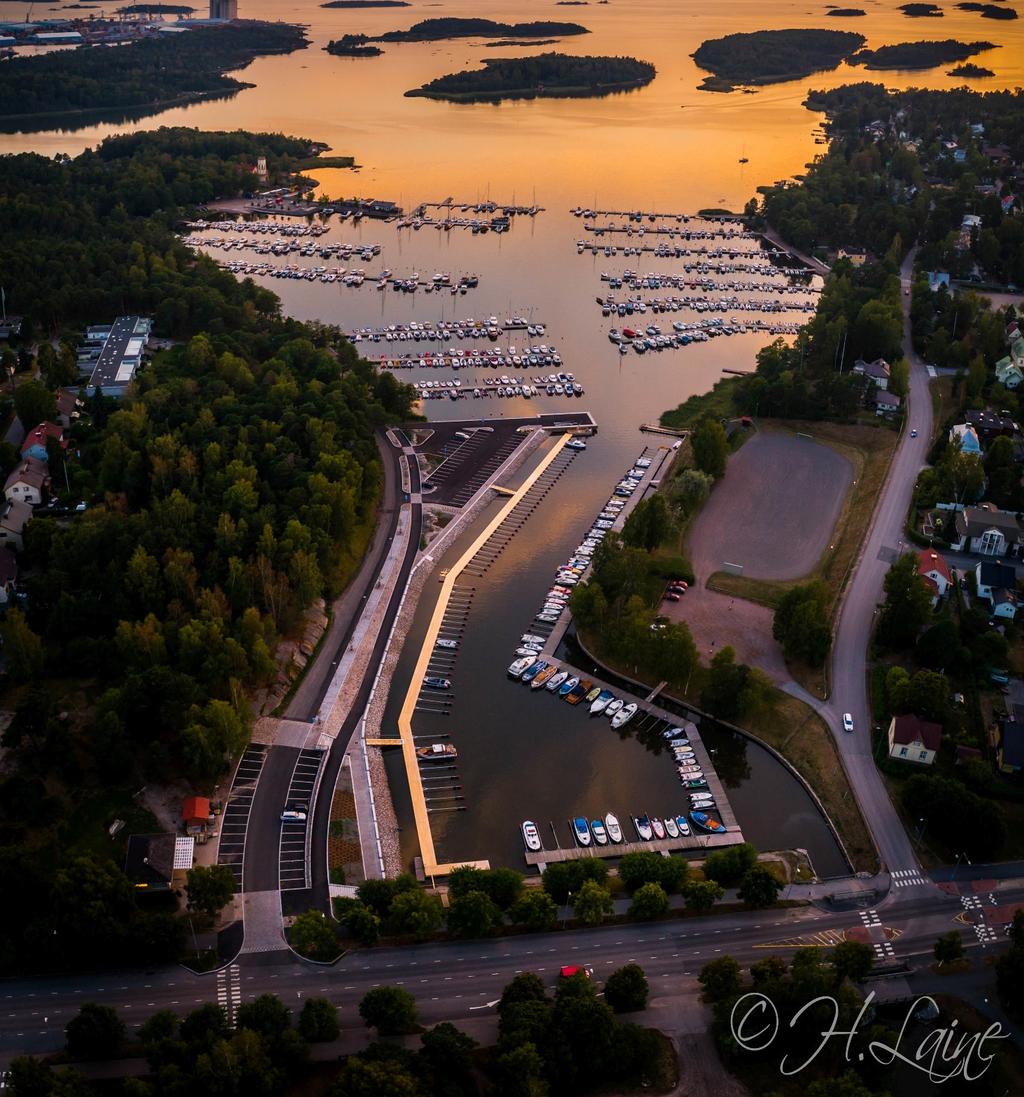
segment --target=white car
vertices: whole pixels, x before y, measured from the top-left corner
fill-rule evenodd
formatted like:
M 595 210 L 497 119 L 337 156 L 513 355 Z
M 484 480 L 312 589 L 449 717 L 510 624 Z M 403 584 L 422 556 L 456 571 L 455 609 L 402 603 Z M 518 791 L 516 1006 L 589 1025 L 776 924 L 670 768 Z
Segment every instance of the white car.
M 844 731 L 848 733 L 852 733 L 854 729 L 854 723 L 852 714 L 848 713 L 844 713 L 842 719 Z

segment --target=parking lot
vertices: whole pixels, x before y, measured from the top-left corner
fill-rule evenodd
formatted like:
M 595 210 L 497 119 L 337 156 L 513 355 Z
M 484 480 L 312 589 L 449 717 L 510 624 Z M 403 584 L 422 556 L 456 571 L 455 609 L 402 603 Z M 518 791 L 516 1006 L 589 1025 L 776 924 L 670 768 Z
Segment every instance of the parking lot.
M 218 853 L 218 864 L 230 867 L 235 878 L 236 890 L 241 892 L 243 884 L 243 864 L 246 833 L 254 794 L 266 756 L 266 745 L 255 744 L 247 748 L 240 761 L 229 792 L 227 805 L 221 820 Z
M 307 817 L 294 821 L 282 821 L 279 850 L 279 886 L 282 891 L 301 889 L 309 886 L 306 852 L 306 835 L 312 803 L 312 796 L 319 771 L 325 756 L 324 751 L 304 749 L 296 752 L 296 759 L 289 786 L 286 804 L 286 810 L 299 812 Z

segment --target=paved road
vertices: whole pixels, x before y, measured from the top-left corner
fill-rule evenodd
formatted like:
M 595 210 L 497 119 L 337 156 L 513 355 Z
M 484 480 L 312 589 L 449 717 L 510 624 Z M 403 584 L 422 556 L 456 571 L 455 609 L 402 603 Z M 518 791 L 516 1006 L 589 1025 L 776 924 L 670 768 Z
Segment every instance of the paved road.
M 925 464 L 933 427 L 927 366 L 912 350 L 909 321 L 910 296 L 904 295 L 904 352 L 910 365 L 910 387 L 907 423 L 895 454 L 863 548 L 863 555 L 850 581 L 838 620 L 831 667 L 832 692 L 829 702 L 815 705 L 832 728 L 850 781 L 885 868 L 891 872 L 917 867 L 917 857 L 908 836 L 892 804 L 871 754 L 871 717 L 867 673 L 867 656 L 876 610 L 883 597 L 883 581 L 888 568 L 903 547 L 905 523 L 917 474 Z M 911 285 L 915 248 L 908 255 L 900 272 L 903 289 Z M 855 731 L 851 734 L 843 733 L 840 720 L 846 711 L 854 715 Z
M 693 997 L 700 966 L 721 954 L 733 955 L 745 966 L 771 952 L 786 953 L 801 945 L 835 943 L 842 931 L 862 927 L 860 911 L 824 912 L 810 906 L 769 912 L 750 912 L 665 922 L 612 926 L 574 932 L 354 951 L 330 969 L 307 964 L 284 952 L 243 957 L 235 971 L 196 977 L 176 967 L 156 971 L 13 980 L 0 983 L 0 1063 L 18 1053 L 51 1051 L 62 1044 L 64 1027 L 85 1001 L 116 1007 L 132 1028 L 161 1008 L 183 1013 L 217 998 L 226 979 L 239 986 L 243 1003 L 267 991 L 278 995 L 294 1010 L 309 995 L 325 995 L 341 1007 L 344 1028 L 362 1028 L 355 1016 L 357 1002 L 374 985 L 402 985 L 416 997 L 423 1021 L 432 1024 L 444 1019 L 458 1023 L 490 1012 L 503 987 L 518 970 L 534 970 L 551 986 L 562 963 L 592 964 L 599 978 L 630 960 L 642 965 L 658 999 Z M 937 935 L 962 927 L 969 950 L 981 949 L 972 930 L 953 919 L 963 910 L 959 900 L 927 885 L 911 888 L 877 908 L 881 923 L 895 932 L 896 960 L 929 955 Z M 1024 902 L 1024 885 L 1000 892 L 1000 902 Z

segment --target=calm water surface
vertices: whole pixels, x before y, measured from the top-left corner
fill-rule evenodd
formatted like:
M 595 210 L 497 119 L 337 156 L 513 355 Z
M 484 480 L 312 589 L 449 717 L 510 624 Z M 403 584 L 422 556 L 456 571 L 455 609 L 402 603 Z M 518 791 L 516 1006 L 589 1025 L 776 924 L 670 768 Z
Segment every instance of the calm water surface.
M 312 44 L 305 52 L 253 62 L 240 78 L 257 85 L 232 99 L 169 111 L 137 123 L 26 135 L 0 135 L 0 151 L 78 152 L 115 132 L 169 125 L 280 131 L 327 142 L 334 153 L 355 155 L 360 172 L 316 172 L 325 193 L 392 199 L 409 209 L 424 200 L 489 198 L 547 207 L 535 220 L 520 219 L 507 236 L 399 230 L 392 224 L 333 225 L 329 238 L 381 243 L 381 257 L 347 262 L 373 275 L 387 265 L 398 274 L 477 273 L 481 286 L 464 297 L 404 295 L 266 278 L 292 316 L 353 326 L 520 312 L 548 325 L 542 341 L 557 347 L 587 394 L 570 407 L 592 411 L 601 429 L 476 588 L 472 614 L 455 668 L 452 716 L 416 716 L 416 733 L 450 732 L 460 748 L 459 775 L 466 811 L 435 814 L 434 834 L 440 860 L 488 856 L 495 863 L 521 864 L 518 821 L 534 817 L 550 841 L 549 819 L 566 842 L 565 818 L 574 813 L 678 812 L 684 803 L 670 763 L 599 720 L 507 681 L 503 671 L 552 577 L 622 473 L 651 439 L 637 430 L 667 407 L 711 386 L 726 368 L 748 369 L 767 335 L 746 335 L 663 353 L 618 357 L 593 298 L 607 289 L 598 275 L 625 268 L 681 272 L 682 261 L 576 255 L 582 224 L 567 211 L 573 206 L 689 212 L 710 206 L 740 209 L 759 185 L 795 175 L 822 147 L 815 131 L 821 119 L 801 106 L 806 91 L 865 79 L 864 70 L 846 68 L 746 94 L 719 95 L 696 91 L 703 76 L 689 57 L 703 39 L 743 30 L 816 26 L 861 32 L 870 46 L 941 36 L 1006 43 L 975 59 L 997 75 L 972 84 L 981 90 L 1024 85 L 1024 56 L 1016 27 L 948 8 L 941 23 L 907 19 L 891 5 L 863 0 L 867 19 L 829 19 L 818 3 L 699 5 L 683 0 L 640 0 L 562 8 L 552 3 L 416 4 L 408 8 L 331 11 L 306 3 L 241 0 L 241 15 L 307 23 Z M 536 47 L 488 48 L 476 41 L 384 46 L 385 56 L 365 61 L 330 57 L 322 45 L 346 32 L 378 33 L 436 15 L 482 16 L 508 21 L 555 19 L 580 22 L 593 32 L 550 47 L 576 54 L 627 53 L 657 65 L 656 81 L 640 91 L 599 99 L 455 105 L 402 96 L 427 80 L 494 58 L 536 52 Z M 843 871 L 840 853 L 805 792 L 765 751 L 727 735 L 706 732 L 744 833 L 761 848 L 806 847 L 822 876 Z M 568 404 L 545 396 L 535 401 L 427 402 L 430 418 L 522 414 Z M 956 86 L 942 71 L 884 74 L 889 86 Z M 394 772 L 406 856 L 417 851 L 399 772 Z M 412 642 L 401 659 L 389 714 L 393 717 L 415 660 Z M 28 6 L 0 0 L 0 19 L 23 19 Z M 407 379 L 452 377 L 448 370 L 403 372 Z M 431 607 L 422 605 L 411 638 L 422 635 Z M 524 332 L 501 342 L 527 342 Z

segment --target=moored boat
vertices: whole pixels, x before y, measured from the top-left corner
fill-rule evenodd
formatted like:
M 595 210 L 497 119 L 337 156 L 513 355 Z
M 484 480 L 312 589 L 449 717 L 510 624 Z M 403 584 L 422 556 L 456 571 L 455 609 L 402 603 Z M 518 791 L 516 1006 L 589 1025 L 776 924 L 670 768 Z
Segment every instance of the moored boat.
M 523 673 L 520 680 L 530 683 L 549 665 L 543 660 L 538 660 Z
M 612 842 L 617 844 L 622 842 L 623 838 L 621 827 L 617 818 L 613 813 L 609 812 L 605 816 L 604 820 L 608 836 Z
M 452 687 L 450 679 L 431 676 L 427 676 L 423 680 L 424 685 L 432 689 L 439 690 L 448 690 Z
M 514 661 L 509 667 L 507 673 L 512 678 L 519 679 L 525 671 L 537 661 L 536 656 L 525 656 Z
M 574 676 L 569 678 L 558 688 L 557 693 L 559 697 L 566 697 L 579 683 L 579 678 Z
M 525 820 L 521 826 L 521 830 L 524 842 L 529 850 L 538 852 L 541 848 L 541 841 L 538 829 L 535 823 L 529 820 Z
M 615 715 L 623 706 L 624 702 L 618 698 L 613 698 L 607 705 L 605 708 L 605 715 L 609 717 L 609 718 Z
M 573 829 L 576 840 L 580 845 L 586 847 L 591 844 L 591 835 L 587 820 L 583 817 L 576 817 L 573 821 Z
M 608 841 L 608 834 L 601 819 L 596 818 L 590 821 L 590 828 L 593 835 L 594 839 L 598 845 L 606 845 Z
M 592 715 L 599 714 L 605 710 L 614 697 L 614 694 L 609 690 L 602 689 L 596 699 L 592 702 L 589 710 Z
M 650 822 L 655 838 L 660 840 L 665 838 L 666 834 L 665 826 L 661 819 L 655 817 L 651 817 Z
M 435 743 L 417 749 L 416 754 L 421 760 L 428 761 L 446 761 L 456 759 L 458 754 L 456 747 L 450 743 Z
M 675 818 L 675 820 L 681 836 L 689 836 L 690 832 L 690 828 L 685 816 L 680 815 Z
M 666 817 L 663 821 L 666 832 L 670 838 L 675 838 L 679 837 L 679 829 L 673 817 Z
M 637 833 L 640 838 L 645 841 L 650 841 L 653 836 L 651 822 L 646 815 L 637 817 L 633 817 L 633 823 Z
M 701 811 L 692 811 L 690 814 L 691 821 L 699 828 L 709 833 L 718 834 L 724 833 L 728 830 L 720 821 Z
M 548 691 L 555 692 L 565 682 L 568 677 L 568 672 L 563 670 L 555 674 L 550 680 L 545 683 L 545 687 Z
M 545 667 L 530 683 L 530 688 L 536 690 L 542 687 L 553 677 L 557 670 L 557 666 L 553 664 Z
M 638 709 L 638 704 L 631 702 L 614 715 L 611 721 L 611 726 L 616 729 L 625 725 L 634 716 Z

